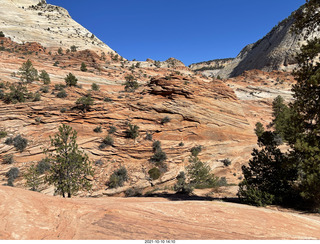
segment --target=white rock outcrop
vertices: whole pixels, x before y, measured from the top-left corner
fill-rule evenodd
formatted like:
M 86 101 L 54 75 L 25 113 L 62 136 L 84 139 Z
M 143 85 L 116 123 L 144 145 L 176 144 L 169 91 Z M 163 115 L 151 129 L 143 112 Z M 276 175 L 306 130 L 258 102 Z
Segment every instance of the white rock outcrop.
M 88 49 L 93 50 L 99 53 L 104 52 L 106 53 L 114 51 L 90 32 L 71 18 L 67 10 L 61 7 L 47 4 L 45 0 L 0 0 L 0 29 L 6 36 L 19 43 L 26 42 L 37 42 L 50 49 L 57 49 L 61 46 L 64 50 L 74 45 L 80 50 Z

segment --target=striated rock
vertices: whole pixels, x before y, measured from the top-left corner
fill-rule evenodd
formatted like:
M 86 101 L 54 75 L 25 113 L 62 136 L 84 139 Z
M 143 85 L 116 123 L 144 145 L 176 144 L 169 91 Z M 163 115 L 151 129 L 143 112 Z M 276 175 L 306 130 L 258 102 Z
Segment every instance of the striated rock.
M 79 50 L 89 49 L 101 53 L 115 52 L 86 29 L 72 19 L 69 14 L 64 8 L 48 4 L 44 1 L 36 0 L 1 0 L 0 19 L 0 30 L 3 31 L 6 36 L 19 43 L 28 42 L 37 42 L 48 48 L 57 50 L 60 47 L 67 49 L 73 45 L 77 46 Z
M 237 204 L 213 201 L 173 201 L 163 198 L 117 198 L 113 197 L 74 199 L 63 199 L 59 197 L 53 197 L 29 191 L 8 187 L 0 186 L 0 196 L 1 200 L 0 213 L 0 239 L 5 240 L 143 240 L 161 239 L 172 240 L 230 240 L 244 239 L 254 240 L 271 239 L 302 240 L 319 239 L 320 217 L 307 214 L 280 211 Z

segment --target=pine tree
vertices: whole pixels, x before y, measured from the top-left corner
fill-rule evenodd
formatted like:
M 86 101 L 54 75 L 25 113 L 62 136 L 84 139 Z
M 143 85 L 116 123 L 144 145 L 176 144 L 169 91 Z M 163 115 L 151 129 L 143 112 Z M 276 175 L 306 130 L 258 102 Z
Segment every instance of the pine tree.
M 63 124 L 63 125 L 59 127 L 59 131 L 51 140 L 51 144 L 54 148 L 53 153 L 45 152 L 52 163 L 51 168 L 46 180 L 49 184 L 53 184 L 56 188 L 56 192 L 64 197 L 65 197 L 67 193 L 69 198 L 80 190 L 90 190 L 92 186 L 87 176 L 93 176 L 94 172 L 91 166 L 91 162 L 89 160 L 87 155 L 83 152 L 79 150 L 76 141 L 77 136 L 77 132 L 67 125 Z
M 291 106 L 295 113 L 293 120 L 295 123 L 295 136 L 291 142 L 291 146 L 293 150 L 293 155 L 296 160 L 297 167 L 299 170 L 299 189 L 302 197 L 309 203 L 312 208 L 320 208 L 320 63 L 315 61 L 320 52 L 320 39 L 316 37 L 312 40 L 308 40 L 308 36 L 320 25 L 320 17 L 319 12 L 320 4 L 320 0 L 308 0 L 303 8 L 299 9 L 295 14 L 296 21 L 293 30 L 298 34 L 304 35 L 304 39 L 307 40 L 307 44 L 302 46 L 297 58 L 299 67 L 294 73 L 297 83 L 293 87 L 294 97 L 294 101 Z
M 43 82 L 45 85 L 51 84 L 49 83 L 51 82 L 49 74 L 44 70 L 42 70 L 39 77 Z
M 27 62 L 23 63 L 20 69 L 18 70 L 20 71 L 19 73 L 21 76 L 21 81 L 28 83 L 32 83 L 33 81 L 38 79 L 38 72 L 33 66 L 32 62 L 28 59 Z
M 40 178 L 40 173 L 35 165 L 36 164 L 32 164 L 28 169 L 26 174 L 24 176 L 26 180 L 26 185 L 31 188 L 32 191 L 38 191 L 39 185 L 42 183 Z
M 80 69 L 82 72 L 86 72 L 87 71 L 87 67 L 85 63 L 83 62 L 82 61 Z

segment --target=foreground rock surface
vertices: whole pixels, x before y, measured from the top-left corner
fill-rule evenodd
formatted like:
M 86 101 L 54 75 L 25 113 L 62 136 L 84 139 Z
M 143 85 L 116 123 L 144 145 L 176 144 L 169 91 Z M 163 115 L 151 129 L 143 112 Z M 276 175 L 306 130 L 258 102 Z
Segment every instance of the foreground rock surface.
M 0 213 L 0 239 L 120 239 L 174 239 L 178 240 L 187 239 L 320 239 L 320 217 L 290 213 L 286 213 L 273 210 L 236 204 L 212 201 L 172 201 L 162 198 L 130 198 L 64 199 L 57 197 L 52 197 L 37 193 L 14 188 L 0 186 L 0 196 L 1 200 Z

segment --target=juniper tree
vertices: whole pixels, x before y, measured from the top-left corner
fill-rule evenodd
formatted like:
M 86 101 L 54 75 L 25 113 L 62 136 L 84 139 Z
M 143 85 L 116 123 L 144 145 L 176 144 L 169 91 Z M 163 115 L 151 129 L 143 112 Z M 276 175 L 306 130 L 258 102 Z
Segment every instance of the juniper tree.
M 89 176 L 93 176 L 94 172 L 90 162 L 87 155 L 83 152 L 79 150 L 76 142 L 77 136 L 77 132 L 67 125 L 63 124 L 63 125 L 59 127 L 59 132 L 52 138 L 50 138 L 51 142 L 51 146 L 55 148 L 50 154 L 48 150 L 45 151 L 51 163 L 51 167 L 49 173 L 46 177 L 46 182 L 55 186 L 56 192 L 64 197 L 68 195 L 69 198 L 80 190 L 90 190 L 92 186 L 90 182 L 87 177 Z

